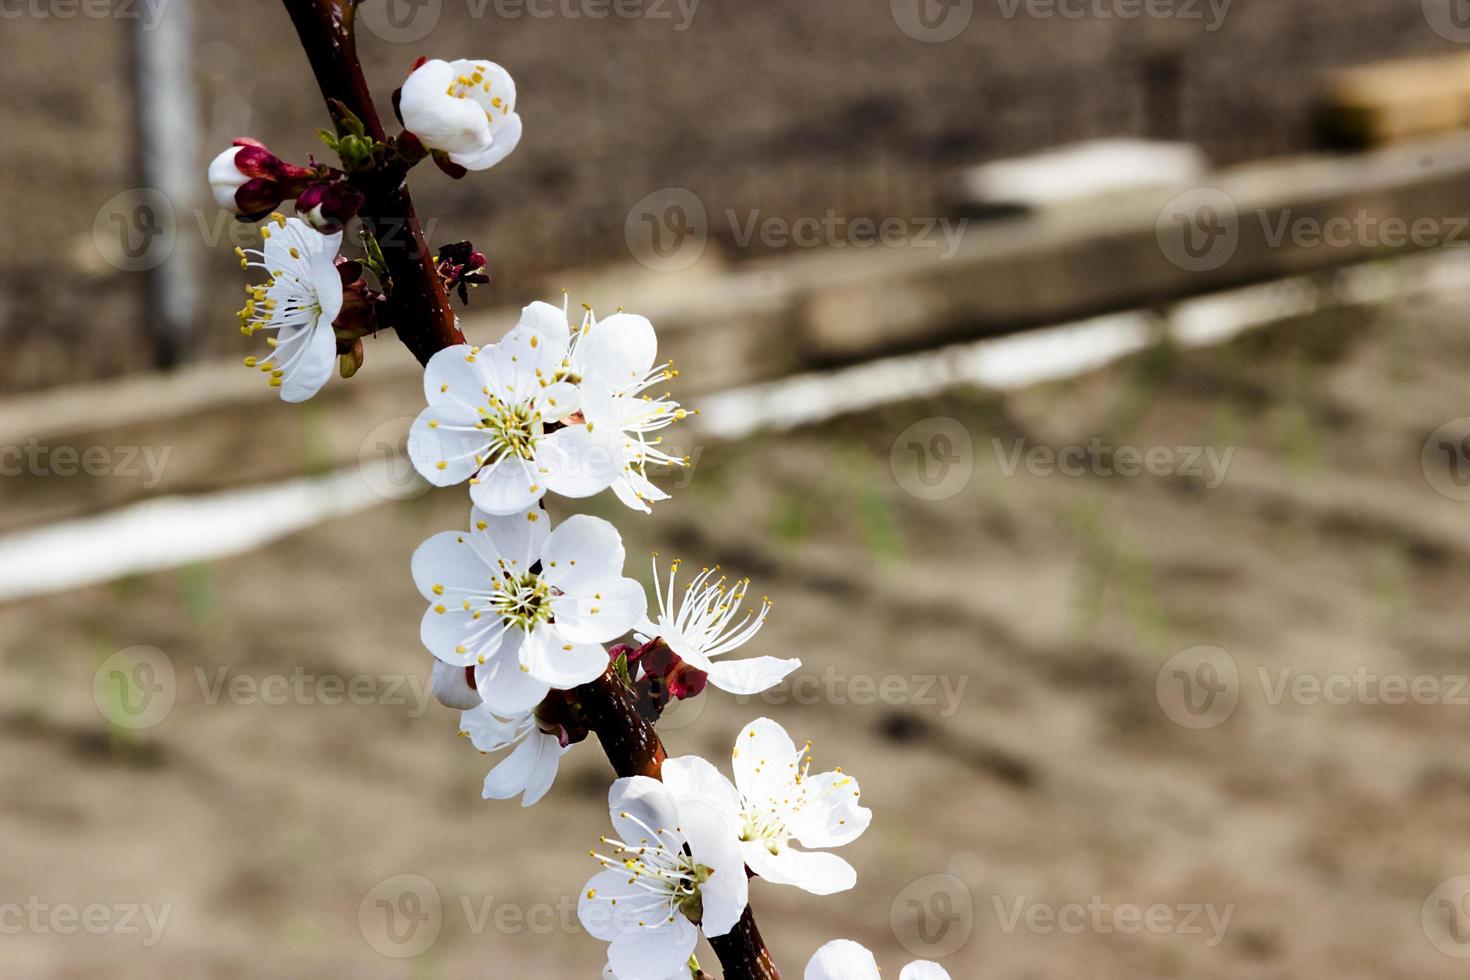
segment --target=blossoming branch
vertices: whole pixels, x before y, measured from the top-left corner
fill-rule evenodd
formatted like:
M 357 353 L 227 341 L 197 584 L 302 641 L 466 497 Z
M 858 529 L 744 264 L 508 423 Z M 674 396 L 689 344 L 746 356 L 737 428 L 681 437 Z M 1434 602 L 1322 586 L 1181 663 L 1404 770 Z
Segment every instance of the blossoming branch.
M 408 453 L 417 471 L 435 487 L 464 487 L 469 521 L 425 540 L 408 564 L 426 607 L 420 631 L 438 700 L 461 712 L 457 731 L 481 752 L 498 757 L 484 781 L 483 797 L 549 806 L 563 755 L 595 734 L 616 771 L 607 796 L 612 832 L 589 850 L 600 869 L 582 889 L 578 916 L 590 936 L 607 944 L 606 979 L 693 980 L 709 976 L 694 955 L 701 934 L 709 940 L 727 980 L 780 980 L 749 903 L 761 883 L 823 896 L 854 888 L 857 871 L 832 851 L 860 837 L 871 821 L 856 779 L 839 769 L 814 773 L 811 743 L 798 746 L 778 723 L 757 718 L 734 738 L 729 776 L 697 755 L 668 758 L 654 726 L 670 701 L 704 696 L 707 687 L 742 696 L 766 692 L 801 666 L 797 658 L 734 655 L 758 637 L 773 605 L 750 597 L 751 583 L 709 565 L 680 581 L 680 561 L 653 567 L 654 596 L 627 575 L 622 535 L 610 521 L 575 512 L 576 502 L 608 491 L 637 514 L 668 498 L 649 473 L 688 462 L 662 448 L 662 431 L 691 414 L 663 389 L 678 373 L 659 358 L 656 332 L 648 318 L 620 311 L 604 317 L 560 303 L 532 302 L 509 333 L 489 344 L 466 341 L 451 303 L 491 280 L 492 263 L 469 242 L 427 244 L 414 212 L 406 178 L 426 159 L 451 180 L 489 170 L 509 157 L 523 137 L 515 84 L 508 70 L 488 59 L 418 59 L 393 95 L 400 131 L 390 134 L 378 116 L 354 49 L 355 0 L 284 0 L 332 118 L 320 137 L 336 163 L 284 161 L 257 140 L 242 136 L 210 162 L 207 176 L 217 201 L 244 221 L 260 222 L 260 247 L 237 251 L 248 278 L 239 323 L 246 336 L 264 335 L 264 350 L 245 359 L 290 403 L 311 399 L 335 373 L 350 379 L 364 365 L 366 340 L 392 330 L 424 366 L 425 405 L 411 429 Z M 804 972 L 807 980 L 865 980 L 878 977 L 876 961 L 862 946 L 841 939 L 818 949 Z M 948 977 L 938 966 L 920 963 L 905 968 L 901 980 Z

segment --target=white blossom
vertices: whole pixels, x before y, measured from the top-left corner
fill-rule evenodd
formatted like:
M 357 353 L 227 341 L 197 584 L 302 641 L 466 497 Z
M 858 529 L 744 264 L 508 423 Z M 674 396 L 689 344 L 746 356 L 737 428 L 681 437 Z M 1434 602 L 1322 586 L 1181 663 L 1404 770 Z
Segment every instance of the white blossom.
M 638 776 L 616 780 L 609 794 L 609 809 L 616 836 L 601 840 L 608 854 L 592 852 L 606 869 L 590 880 L 579 901 L 578 915 L 584 927 L 594 937 L 610 943 L 607 962 L 617 980 L 655 980 L 676 975 L 695 950 L 700 931 L 715 938 L 735 928 L 747 904 L 748 881 L 730 815 L 700 799 L 677 799 L 659 780 Z
M 493 516 L 474 507 L 469 531 L 440 533 L 422 544 L 413 555 L 412 570 L 416 585 L 430 604 L 421 624 L 421 639 L 435 657 L 453 665 L 475 666 L 480 693 L 490 711 L 504 718 L 515 718 L 537 705 L 552 688 L 568 689 L 598 678 L 609 665 L 603 644 L 624 635 L 644 611 L 646 596 L 638 582 L 621 576 L 625 553 L 618 532 L 606 521 L 586 515 L 573 516 L 551 531 L 548 517 L 535 508 L 513 516 Z
M 522 130 L 521 118 L 515 113 L 516 89 L 510 74 L 493 62 L 464 59 L 449 61 L 435 59 L 425 62 L 412 72 L 400 90 L 399 112 L 405 128 L 432 150 L 444 151 L 452 162 L 471 171 L 485 170 L 504 159 L 518 145 Z
M 617 476 L 611 487 L 620 500 L 630 507 L 649 513 L 651 502 L 668 499 L 668 494 L 657 487 L 647 476 L 647 466 L 688 466 L 688 457 L 672 455 L 660 448 L 662 437 L 656 433 L 690 414 L 666 394 L 646 394 L 648 389 L 678 376 L 670 364 L 657 362 L 657 340 L 651 322 L 643 316 L 620 312 L 599 320 L 587 309 L 570 354 L 573 372 L 581 378 L 583 413 L 589 422 L 618 432 Z
M 804 980 L 880 980 L 879 968 L 872 953 L 860 944 L 847 940 L 835 940 L 820 948 L 808 964 L 804 973 Z M 904 967 L 899 976 L 899 980 L 950 980 L 950 975 L 941 967 L 931 961 L 916 961 Z
M 681 592 L 676 582 L 680 560 L 672 562 L 666 583 L 661 579 L 655 554 L 653 568 L 657 608 L 637 625 L 637 634 L 644 643 L 657 636 L 690 665 L 708 674 L 710 682 L 720 689 L 738 696 L 764 693 L 802 665 L 800 660 L 764 656 L 732 661 L 718 661 L 747 642 L 760 630 L 773 604 L 764 597 L 758 610 L 748 610 L 744 604 L 750 584 L 749 578 L 732 582 L 720 573 L 719 566 L 703 568 Z
M 607 488 L 615 478 L 616 433 L 577 422 L 578 390 L 569 378 L 568 337 L 564 318 L 560 337 L 546 327 L 545 303 L 527 306 L 517 326 L 498 343 L 481 348 L 458 344 L 436 352 L 425 369 L 425 393 L 428 404 L 411 427 L 408 450 L 416 469 L 434 485 L 445 486 L 469 480 L 471 497 L 485 512 L 502 515 L 522 512 L 550 490 L 568 497 L 587 497 Z M 545 431 L 552 424 L 563 424 L 557 431 Z
M 734 784 L 703 758 L 688 756 L 665 760 L 662 772 L 666 785 L 677 797 L 702 799 L 722 811 L 737 814 L 736 829 L 745 862 L 757 874 L 773 883 L 791 885 L 821 896 L 852 888 L 857 874 L 848 862 L 828 852 L 795 849 L 793 842 L 805 848 L 832 848 L 852 842 L 866 830 L 873 814 L 859 804 L 860 790 L 856 780 L 839 770 L 811 775 L 810 743 L 798 751 L 783 727 L 762 717 L 744 728 L 732 753 Z
M 278 216 L 260 228 L 264 246 L 258 250 L 236 249 L 243 269 L 260 268 L 268 277 L 265 283 L 247 286 L 248 300 L 239 314 L 242 332 L 248 336 L 260 331 L 275 331 L 267 340 L 273 351 L 264 358 L 246 357 L 245 364 L 270 374 L 270 385 L 280 388 L 283 401 L 298 402 L 308 399 L 325 384 L 337 362 L 334 323 L 343 305 L 343 286 L 335 261 L 342 239 L 341 233 L 322 234 L 298 219 Z

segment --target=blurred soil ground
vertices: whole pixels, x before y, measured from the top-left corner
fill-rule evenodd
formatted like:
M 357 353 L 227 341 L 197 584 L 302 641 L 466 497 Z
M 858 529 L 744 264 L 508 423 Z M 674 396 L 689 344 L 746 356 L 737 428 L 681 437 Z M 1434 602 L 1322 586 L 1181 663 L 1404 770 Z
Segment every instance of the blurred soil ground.
M 951 873 L 971 896 L 973 915 L 950 922 L 943 962 L 959 980 L 1180 977 L 1196 980 L 1448 980 L 1464 970 L 1425 938 L 1420 906 L 1441 881 L 1470 871 L 1470 763 L 1462 746 L 1470 706 L 1271 703 L 1257 670 L 1449 677 L 1470 673 L 1464 600 L 1470 581 L 1466 506 L 1433 490 L 1420 458 L 1428 434 L 1467 413 L 1463 296 L 1287 322 L 1208 351 L 1152 350 L 1103 372 L 1006 396 L 963 390 L 783 435 L 706 448 L 688 486 L 645 520 L 604 497 L 591 506 L 623 527 L 633 573 L 645 576 L 648 551 L 723 564 L 778 601 L 754 650 L 804 659 L 796 690 L 824 694 L 737 700 L 714 691 L 666 719 L 669 750 L 724 760 L 739 726 L 764 713 L 814 741 L 818 767 L 841 764 L 860 779 L 874 827 L 844 853 L 861 871 L 857 890 L 821 900 L 756 881 L 751 898 L 779 961 L 793 978 L 820 943 L 844 935 L 873 946 L 890 974 L 915 955 L 916 907 L 943 911 L 921 878 Z M 144 949 L 138 936 L 0 936 L 5 977 L 414 978 L 595 977 L 604 947 L 579 932 L 569 908 L 594 865 L 584 854 L 605 829 L 606 762 L 595 742 L 576 747 L 551 795 L 533 810 L 478 799 L 487 762 L 455 736 L 456 714 L 432 705 L 208 704 L 203 687 L 219 676 L 422 677 L 427 671 L 407 557 L 423 538 L 466 519 L 464 494 L 445 490 L 319 527 L 256 553 L 1 608 L 0 897 L 57 903 L 128 902 L 172 906 L 161 942 Z M 1095 437 L 1108 446 L 1235 449 L 1219 486 L 1192 477 L 1005 475 L 1015 446 L 1087 446 Z M 91 701 L 92 673 L 109 654 L 140 643 L 166 651 L 178 673 L 178 702 L 163 723 L 136 734 L 110 730 Z M 1013 908 L 1094 902 L 1232 908 L 1221 942 L 1201 933 L 1006 931 Z M 398 961 L 372 950 L 358 927 L 359 905 L 379 881 L 405 872 L 430 878 L 444 900 L 443 934 L 426 954 Z M 1225 648 L 1240 666 L 1240 705 L 1219 727 L 1193 731 L 1169 721 L 1155 697 L 1156 676 L 1172 655 L 1200 644 Z M 954 418 L 973 438 L 975 472 L 963 492 L 936 502 L 906 493 L 889 466 L 895 440 L 916 421 Z M 857 703 L 887 681 L 898 703 Z M 477 933 L 474 914 L 510 909 Z

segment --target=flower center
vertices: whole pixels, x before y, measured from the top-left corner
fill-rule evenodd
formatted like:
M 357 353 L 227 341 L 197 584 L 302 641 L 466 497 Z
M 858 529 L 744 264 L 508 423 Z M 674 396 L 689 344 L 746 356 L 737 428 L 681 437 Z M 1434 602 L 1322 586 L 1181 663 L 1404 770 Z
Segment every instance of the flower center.
M 507 115 L 510 109 L 499 96 L 492 94 L 490 82 L 486 78 L 487 65 L 477 64 L 473 72 L 457 76 L 446 91 L 449 96 L 460 99 L 470 98 L 476 93 L 482 93 L 489 97 L 490 106 L 484 109 L 487 119 L 493 123 L 495 118 L 493 110 L 498 110 Z
M 774 807 L 764 811 L 758 811 L 747 808 L 743 814 L 744 824 L 741 835 L 741 841 L 763 841 L 772 855 L 778 855 L 789 839 L 783 816 Z
M 678 866 L 677 872 L 681 877 L 672 890 L 671 895 L 674 906 L 691 922 L 697 925 L 701 923 L 703 911 L 700 887 L 713 873 L 711 869 L 694 861 L 689 856 L 681 856 Z
M 537 625 L 550 620 L 552 611 L 550 600 L 552 594 L 550 586 L 537 575 L 528 573 L 517 576 L 507 573 L 495 585 L 489 600 L 492 607 L 504 622 L 510 625 L 528 632 Z
M 528 461 L 534 459 L 536 446 L 542 436 L 542 417 L 529 403 L 508 404 L 493 397 L 489 410 L 480 420 L 479 427 L 489 433 L 491 450 L 495 459 L 512 456 Z

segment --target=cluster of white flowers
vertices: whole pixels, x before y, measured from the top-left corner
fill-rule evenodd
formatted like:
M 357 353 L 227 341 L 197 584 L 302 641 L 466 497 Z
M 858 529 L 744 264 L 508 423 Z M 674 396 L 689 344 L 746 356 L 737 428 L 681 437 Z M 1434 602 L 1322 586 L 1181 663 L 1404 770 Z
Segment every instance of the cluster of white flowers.
M 696 697 L 708 682 L 728 693 L 747 696 L 767 691 L 801 666 L 798 659 L 729 657 L 758 634 L 771 611 L 770 599 L 748 603 L 749 584 L 706 566 L 680 586 L 678 560 L 663 574 L 654 560 L 652 604 L 641 583 L 624 575 L 625 551 L 619 532 L 608 520 L 577 513 L 554 525 L 542 501 L 547 493 L 580 500 L 610 489 L 626 506 L 645 513 L 668 496 L 650 480 L 650 469 L 688 464 L 661 448 L 661 430 L 690 414 L 667 395 L 649 391 L 677 374 L 660 357 L 649 319 L 621 311 L 600 320 L 586 307 L 574 326 L 564 305 L 534 302 L 498 343 L 448 346 L 431 356 L 424 373 L 425 407 L 412 426 L 407 451 L 416 470 L 436 487 L 467 483 L 471 504 L 468 527 L 432 535 L 412 555 L 412 578 L 426 602 L 420 637 L 433 658 L 433 689 L 442 703 L 461 710 L 458 732 L 483 754 L 504 754 L 484 779 L 483 797 L 535 805 L 551 790 L 564 755 L 589 732 L 574 691 L 593 682 L 623 684 L 634 703 L 655 715 L 670 697 Z M 799 747 L 779 724 L 762 717 L 741 730 L 731 754 L 731 777 L 696 755 L 667 758 L 659 775 L 617 779 L 608 794 L 613 833 L 590 853 L 603 867 L 583 889 L 577 912 L 586 931 L 609 944 L 605 977 L 615 980 L 686 980 L 700 973 L 693 955 L 701 934 L 716 939 L 736 929 L 746 911 L 752 877 L 825 896 L 855 887 L 854 867 L 830 851 L 862 836 L 872 820 L 855 779 L 840 769 L 812 773 L 811 742 Z M 259 250 L 240 251 L 242 265 L 265 273 L 239 314 L 246 334 L 269 331 L 270 355 L 246 362 L 266 372 L 288 402 L 310 398 L 363 333 L 361 264 L 338 258 L 342 232 L 329 230 L 354 205 L 356 190 L 342 173 L 290 167 L 253 140 L 241 140 L 214 161 L 209 175 L 222 204 L 247 217 L 316 180 L 296 203 L 308 220 L 272 215 Z M 495 165 L 514 149 L 522 134 L 511 76 L 491 61 L 427 61 L 416 66 L 395 100 L 415 160 L 427 153 L 454 176 Z M 806 980 L 877 980 L 872 953 L 841 939 L 820 949 L 806 968 Z M 934 963 L 905 967 L 900 980 L 948 978 Z

